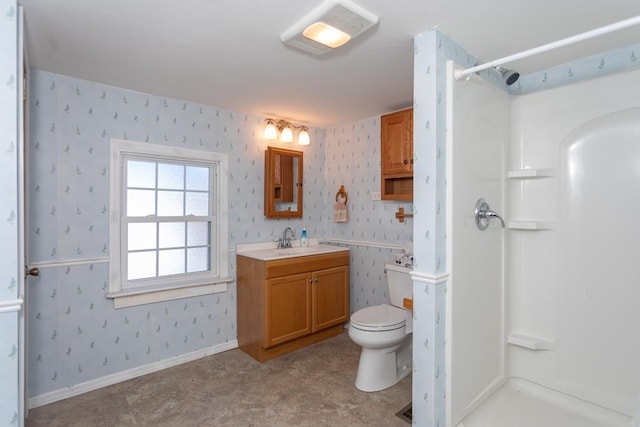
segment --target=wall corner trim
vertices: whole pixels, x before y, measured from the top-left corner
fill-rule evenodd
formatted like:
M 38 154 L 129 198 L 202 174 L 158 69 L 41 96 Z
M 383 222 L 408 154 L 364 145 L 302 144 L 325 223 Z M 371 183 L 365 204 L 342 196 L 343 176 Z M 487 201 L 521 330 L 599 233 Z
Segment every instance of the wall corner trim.
M 23 299 L 14 299 L 16 300 L 12 300 L 0 301 L 0 313 L 12 312 L 16 312 L 21 310 L 23 306 L 24 302 Z
M 449 272 L 434 275 L 420 272 L 412 271 L 411 273 L 411 277 L 414 282 L 418 282 L 433 285 L 438 285 L 443 284 L 447 282 L 449 277 Z

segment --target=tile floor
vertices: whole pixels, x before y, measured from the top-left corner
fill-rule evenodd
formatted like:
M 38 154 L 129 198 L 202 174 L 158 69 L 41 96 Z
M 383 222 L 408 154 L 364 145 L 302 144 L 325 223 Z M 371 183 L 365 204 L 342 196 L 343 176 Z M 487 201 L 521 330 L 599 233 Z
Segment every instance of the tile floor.
M 237 349 L 204 358 L 31 410 L 25 426 L 130 426 L 143 425 L 166 426 L 391 426 L 406 427 L 410 424 L 394 415 L 411 401 L 411 375 L 390 389 L 374 393 L 363 393 L 354 387 L 360 348 L 353 344 L 346 333 L 262 364 Z

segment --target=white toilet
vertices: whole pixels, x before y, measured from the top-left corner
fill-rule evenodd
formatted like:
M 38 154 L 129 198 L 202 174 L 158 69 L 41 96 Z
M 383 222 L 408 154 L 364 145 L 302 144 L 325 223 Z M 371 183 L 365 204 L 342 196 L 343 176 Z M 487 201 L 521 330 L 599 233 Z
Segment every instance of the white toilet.
M 362 348 L 355 385 L 360 391 L 373 392 L 385 389 L 397 383 L 411 372 L 412 364 L 412 311 L 404 308 L 403 303 L 403 298 L 412 298 L 412 281 L 410 275 L 411 269 L 400 265 L 386 264 L 387 283 L 390 299 L 392 305 L 383 304 L 362 309 L 356 312 L 351 316 L 349 328 L 349 337 Z

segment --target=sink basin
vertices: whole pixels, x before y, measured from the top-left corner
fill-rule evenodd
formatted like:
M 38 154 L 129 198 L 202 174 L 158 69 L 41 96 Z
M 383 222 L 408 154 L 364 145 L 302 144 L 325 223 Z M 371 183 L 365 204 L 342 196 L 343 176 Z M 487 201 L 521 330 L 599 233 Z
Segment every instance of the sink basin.
M 318 244 L 307 246 L 308 247 L 297 246 L 290 248 L 285 248 L 279 249 L 271 247 L 265 248 L 260 244 L 249 244 L 245 245 L 238 245 L 236 254 L 262 260 L 271 260 L 294 257 L 306 256 L 346 251 L 350 250 L 345 247 L 335 246 L 323 244 Z
M 323 247 L 317 246 L 313 247 L 295 247 L 289 248 L 275 249 L 275 253 L 280 256 L 294 256 L 319 252 L 322 252 Z

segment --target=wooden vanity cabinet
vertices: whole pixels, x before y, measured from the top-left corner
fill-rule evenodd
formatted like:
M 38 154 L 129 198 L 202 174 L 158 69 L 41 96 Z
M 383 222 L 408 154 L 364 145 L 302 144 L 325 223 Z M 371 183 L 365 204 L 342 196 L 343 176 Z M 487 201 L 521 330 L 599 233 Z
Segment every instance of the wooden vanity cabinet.
M 265 324 L 266 328 L 263 346 L 268 348 L 312 333 L 311 316 L 311 287 L 309 282 L 311 279 L 309 273 L 303 273 L 266 280 L 265 287 Z
M 381 198 L 385 200 L 413 200 L 413 109 L 408 109 L 381 116 L 381 181 L 382 185 Z
M 342 333 L 349 316 L 349 251 L 328 254 L 324 254 L 264 261 L 240 255 L 237 256 L 238 285 L 238 347 L 256 359 L 262 362 L 298 349 L 310 344 Z

